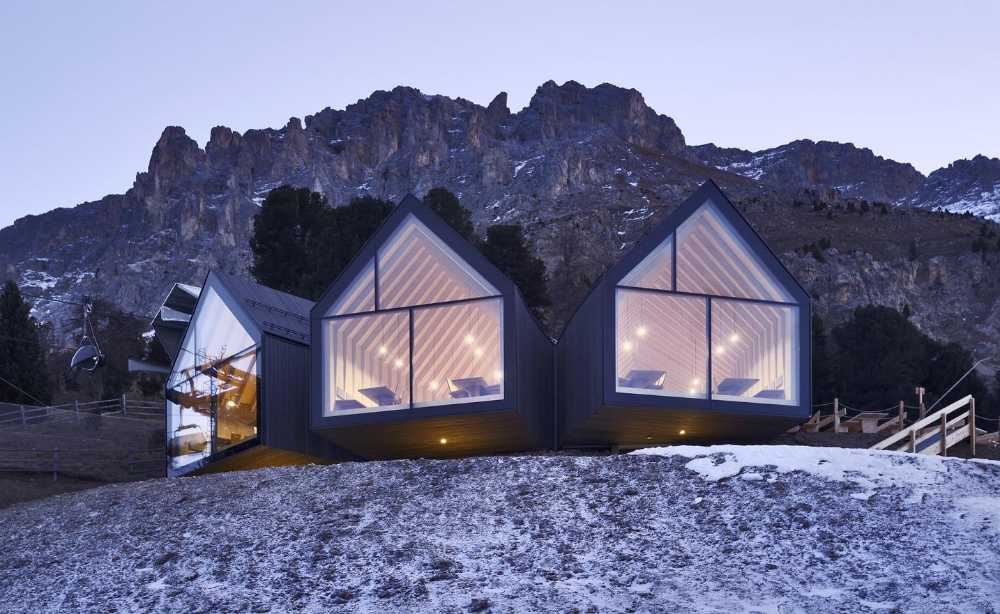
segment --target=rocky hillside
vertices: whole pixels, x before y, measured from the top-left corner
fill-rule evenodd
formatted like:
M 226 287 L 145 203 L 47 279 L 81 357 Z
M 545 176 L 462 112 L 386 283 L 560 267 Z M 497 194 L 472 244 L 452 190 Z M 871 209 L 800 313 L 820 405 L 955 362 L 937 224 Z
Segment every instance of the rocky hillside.
M 868 148 L 858 148 L 851 144 L 822 141 L 798 140 L 779 147 L 755 152 L 729 148 L 720 148 L 712 144 L 691 147 L 691 154 L 705 164 L 780 188 L 800 188 L 824 190 L 835 190 L 845 197 L 892 203 L 911 196 L 921 185 L 924 178 L 912 165 L 900 163 L 877 156 Z
M 972 253 L 970 247 L 981 231 L 978 220 L 901 208 L 872 208 L 863 201 L 901 201 L 923 188 L 923 178 L 912 168 L 847 144 L 799 141 L 765 152 L 726 151 L 711 145 L 689 147 L 675 121 L 649 108 L 639 92 L 606 84 L 595 87 L 548 82 L 539 87 L 527 108 L 512 114 L 502 93 L 484 107 L 462 99 L 427 95 L 406 86 L 378 92 L 342 110 L 326 109 L 278 129 L 249 130 L 241 134 L 224 127 L 215 127 L 203 149 L 179 127 L 167 127 L 154 147 L 148 167 L 122 195 L 21 219 L 0 232 L 0 277 L 14 278 L 32 291 L 58 297 L 101 296 L 132 312 L 150 313 L 173 281 L 200 283 L 209 269 L 245 274 L 250 261 L 247 241 L 255 212 L 269 190 L 285 182 L 321 191 L 336 205 L 362 193 L 394 200 L 441 184 L 459 195 L 481 232 L 489 222 L 522 222 L 552 272 L 553 335 L 591 281 L 650 227 L 708 177 L 719 183 L 815 294 L 819 311 L 836 319 L 860 304 L 911 305 L 918 323 L 930 333 L 996 354 L 1000 328 L 1000 282 L 992 253 Z M 58 340 L 77 325 L 66 305 L 41 302 L 36 313 L 52 324 Z M 948 207 L 951 193 L 968 195 L 971 188 L 951 191 L 942 187 L 932 207 Z M 827 238 L 834 248 L 825 256 L 803 248 Z M 918 258 L 910 259 L 909 242 L 919 243 Z M 941 186 L 951 186 L 949 175 L 940 177 Z
M 0 509 L 0 612 L 290 612 L 819 612 L 993 612 L 1000 587 L 1000 464 L 859 450 L 781 446 L 685 446 L 607 457 L 539 456 L 359 463 L 260 470 L 108 486 Z
M 935 171 L 929 175 L 915 194 L 911 195 L 906 202 L 911 206 L 932 209 L 942 209 L 958 213 L 969 213 L 996 221 L 1000 221 L 1000 159 L 979 155 L 970 160 L 958 160 L 947 167 Z

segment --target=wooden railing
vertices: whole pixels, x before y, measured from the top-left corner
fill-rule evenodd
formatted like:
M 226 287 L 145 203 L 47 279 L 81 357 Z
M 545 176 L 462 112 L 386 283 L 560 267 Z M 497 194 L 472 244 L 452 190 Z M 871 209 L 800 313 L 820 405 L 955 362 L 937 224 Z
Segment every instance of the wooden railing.
M 127 399 L 123 394 L 120 398 L 86 402 L 76 402 L 50 406 L 42 406 L 3 404 L 0 408 L 0 429 L 21 426 L 62 419 L 76 419 L 89 416 L 102 416 L 138 419 L 159 419 L 165 417 L 165 407 L 163 401 Z
M 974 457 L 977 435 L 975 409 L 975 400 L 970 394 L 924 417 L 874 445 L 870 449 L 904 451 L 922 454 L 946 456 L 949 448 L 968 439 L 972 454 Z

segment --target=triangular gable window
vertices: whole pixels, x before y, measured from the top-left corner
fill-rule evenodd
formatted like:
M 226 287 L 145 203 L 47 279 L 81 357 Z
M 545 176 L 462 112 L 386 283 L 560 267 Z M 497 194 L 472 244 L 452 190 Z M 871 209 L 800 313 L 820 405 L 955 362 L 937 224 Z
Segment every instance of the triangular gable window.
M 374 276 L 374 260 L 370 260 L 362 271 L 328 311 L 326 316 L 344 315 L 375 310 Z
M 384 309 L 486 297 L 498 295 L 498 290 L 469 265 L 414 216 L 410 214 L 378 252 L 378 309 Z
M 672 290 L 671 278 L 672 274 L 673 246 L 672 235 L 664 241 L 649 254 L 621 280 L 620 285 L 640 288 L 666 290 Z
M 681 224 L 677 231 L 677 291 L 728 297 L 787 302 L 794 302 L 793 298 L 753 251 L 713 203 L 709 201 Z
M 172 384 L 190 377 L 198 370 L 203 369 L 223 359 L 236 355 L 258 344 L 257 336 L 246 329 L 214 288 L 208 287 L 204 292 L 188 331 L 173 373 L 170 379 Z

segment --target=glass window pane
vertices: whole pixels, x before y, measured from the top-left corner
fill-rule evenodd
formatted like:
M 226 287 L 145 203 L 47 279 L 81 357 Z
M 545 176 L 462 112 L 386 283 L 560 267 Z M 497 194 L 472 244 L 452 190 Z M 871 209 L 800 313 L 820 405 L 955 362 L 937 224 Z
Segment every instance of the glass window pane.
M 712 203 L 708 202 L 681 224 L 677 231 L 677 290 L 686 292 L 787 302 L 794 300 L 774 277 Z
M 708 368 L 706 313 L 706 300 L 702 298 L 632 290 L 618 289 L 616 293 L 616 391 L 630 393 L 705 398 Z
M 466 264 L 457 254 L 421 223 L 411 214 L 378 252 L 379 286 L 379 308 L 384 309 L 491 296 L 500 293 L 477 272 Z
M 712 299 L 712 367 L 713 399 L 792 404 L 798 402 L 798 308 L 794 307 Z
M 328 316 L 349 314 L 374 311 L 375 307 L 374 286 L 374 260 L 371 260 L 348 288 L 342 294 L 327 313 Z
M 414 311 L 414 404 L 433 405 L 503 399 L 503 353 L 502 298 L 418 309 Z
M 167 391 L 167 425 L 169 437 L 168 452 L 172 469 L 181 468 L 239 443 L 253 439 L 258 435 L 257 370 L 257 352 L 253 348 L 234 357 L 210 363 L 201 364 L 193 376 L 173 384 Z
M 257 344 L 257 340 L 238 320 L 214 288 L 208 287 L 204 292 L 192 323 L 189 328 L 182 348 L 169 382 L 171 384 L 189 379 L 204 365 L 238 354 Z
M 409 313 L 405 311 L 346 317 L 325 321 L 324 342 L 326 358 L 324 368 L 325 408 L 327 414 L 342 414 L 399 409 L 410 405 L 409 378 Z
M 662 243 L 648 255 L 627 275 L 621 280 L 620 285 L 652 289 L 671 290 L 672 286 L 671 282 L 673 253 L 672 244 L 672 236 Z

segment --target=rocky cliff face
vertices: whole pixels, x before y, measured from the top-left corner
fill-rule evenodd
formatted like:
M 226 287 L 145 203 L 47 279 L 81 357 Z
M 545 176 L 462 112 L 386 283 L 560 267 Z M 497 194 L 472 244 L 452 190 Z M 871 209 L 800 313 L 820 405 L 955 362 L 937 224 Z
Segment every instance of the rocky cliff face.
M 899 202 L 921 187 L 924 178 L 911 168 L 849 145 L 800 141 L 762 153 L 720 149 L 712 145 L 688 147 L 676 122 L 648 107 L 639 92 L 605 84 L 594 88 L 549 82 L 539 87 L 527 108 L 512 114 L 502 92 L 486 107 L 461 99 L 427 95 L 406 86 L 376 93 L 342 110 L 326 109 L 278 129 L 249 130 L 242 134 L 217 126 L 203 149 L 179 127 L 167 127 L 154 147 L 149 164 L 125 194 L 25 218 L 0 231 L 0 277 L 16 278 L 29 291 L 71 299 L 87 294 L 107 298 L 130 312 L 151 313 L 173 281 L 200 284 L 209 269 L 245 274 L 251 261 L 247 241 L 257 209 L 270 190 L 283 183 L 320 190 L 335 206 L 363 193 L 394 200 L 441 185 L 457 193 L 481 231 L 490 223 L 521 222 L 550 268 L 556 308 L 555 331 L 588 283 L 707 177 L 717 181 L 816 295 L 818 310 L 837 319 L 852 307 L 874 301 L 899 307 L 910 303 L 921 326 L 938 337 L 959 339 L 971 348 L 1000 321 L 993 269 L 970 255 L 968 247 L 979 231 L 979 221 L 894 208 L 883 215 L 854 206 L 852 198 Z M 36 313 L 51 324 L 60 340 L 75 326 L 69 306 L 40 302 Z M 795 250 L 826 236 L 837 250 L 822 262 Z M 940 176 L 939 202 L 950 199 L 951 176 Z M 918 261 L 907 259 L 910 239 L 921 243 Z M 953 326 L 963 316 L 976 326 Z
M 877 156 L 870 150 L 849 144 L 824 141 L 798 140 L 779 147 L 755 152 L 730 148 L 720 148 L 712 144 L 691 147 L 692 156 L 703 163 L 768 184 L 786 188 L 833 189 L 845 197 L 892 203 L 909 196 L 920 186 L 924 178 L 912 165 L 900 163 Z
M 996 221 L 1000 221 L 1000 159 L 979 155 L 970 160 L 958 160 L 945 168 L 939 169 L 931 173 L 916 192 L 906 201 L 911 206 L 962 213 L 969 213 Z

